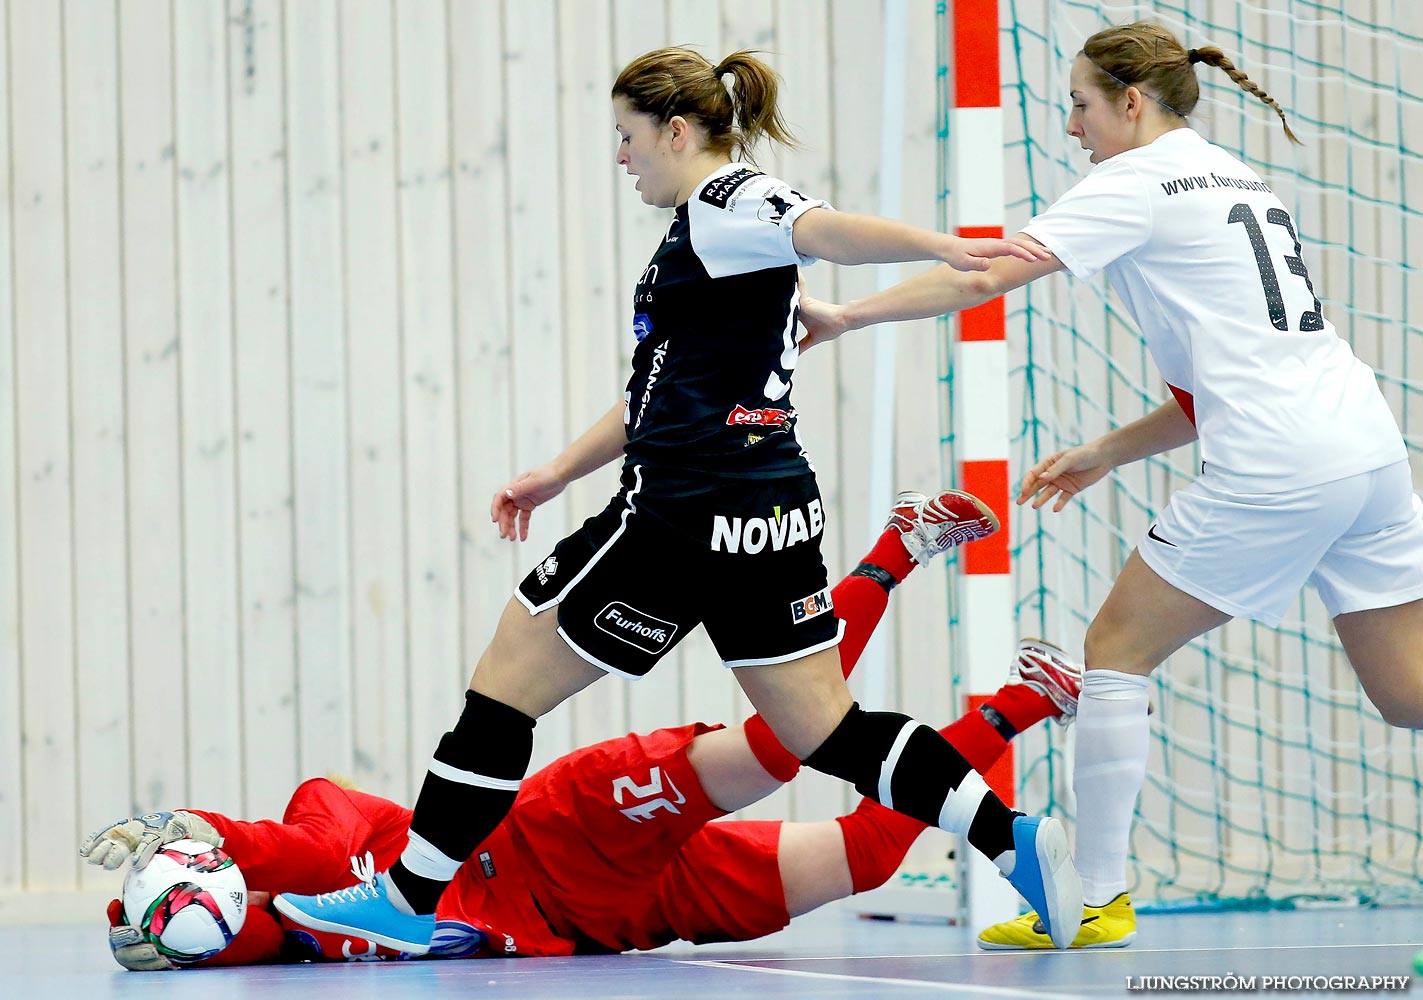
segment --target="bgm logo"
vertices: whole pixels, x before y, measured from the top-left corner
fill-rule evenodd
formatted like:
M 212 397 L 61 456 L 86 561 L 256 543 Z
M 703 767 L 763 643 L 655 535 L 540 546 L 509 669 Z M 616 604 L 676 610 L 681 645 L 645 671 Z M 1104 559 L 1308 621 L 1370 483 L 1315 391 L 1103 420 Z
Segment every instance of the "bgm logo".
M 637 313 L 633 319 L 633 331 L 636 341 L 640 343 L 653 331 L 653 322 L 648 314 L 644 313 Z
M 595 625 L 604 632 L 645 652 L 655 655 L 669 648 L 677 630 L 677 625 L 640 611 L 623 602 L 615 601 L 605 606 L 594 618 Z
M 741 551 L 754 555 L 762 551 L 769 544 L 773 551 L 779 551 L 820 535 L 824 526 L 823 510 L 819 499 L 813 499 L 803 508 L 794 508 L 784 514 L 779 506 L 774 509 L 773 516 L 744 518 L 715 515 L 712 530 L 711 547 L 714 552 L 724 551 L 734 554 Z
M 791 603 L 791 611 L 794 624 L 799 624 L 833 609 L 833 604 L 828 588 Z
M 538 580 L 541 585 L 546 585 L 549 579 L 555 575 L 558 567 L 558 563 L 555 556 L 550 556 L 535 568 L 535 573 Z

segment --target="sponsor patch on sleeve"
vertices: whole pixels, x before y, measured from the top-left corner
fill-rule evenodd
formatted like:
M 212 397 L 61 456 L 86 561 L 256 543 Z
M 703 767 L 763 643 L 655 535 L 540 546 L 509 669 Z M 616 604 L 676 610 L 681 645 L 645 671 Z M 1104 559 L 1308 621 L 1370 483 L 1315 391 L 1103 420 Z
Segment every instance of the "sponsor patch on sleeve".
M 742 167 L 720 177 L 714 178 L 704 186 L 699 196 L 700 200 L 721 209 L 727 208 L 729 200 L 736 190 L 752 178 L 759 175 L 759 171 L 746 167 Z

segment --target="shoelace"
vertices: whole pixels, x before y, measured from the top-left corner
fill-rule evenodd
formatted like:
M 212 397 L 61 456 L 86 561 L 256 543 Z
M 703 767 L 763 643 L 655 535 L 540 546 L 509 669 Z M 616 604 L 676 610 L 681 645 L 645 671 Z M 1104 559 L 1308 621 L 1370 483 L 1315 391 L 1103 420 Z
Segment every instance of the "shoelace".
M 342 903 L 351 903 L 361 900 L 379 898 L 380 892 L 376 884 L 376 876 L 373 855 L 369 850 L 363 858 L 351 856 L 351 871 L 360 882 L 356 885 L 342 890 L 317 894 L 316 899 L 318 908 L 329 902 L 335 905 Z

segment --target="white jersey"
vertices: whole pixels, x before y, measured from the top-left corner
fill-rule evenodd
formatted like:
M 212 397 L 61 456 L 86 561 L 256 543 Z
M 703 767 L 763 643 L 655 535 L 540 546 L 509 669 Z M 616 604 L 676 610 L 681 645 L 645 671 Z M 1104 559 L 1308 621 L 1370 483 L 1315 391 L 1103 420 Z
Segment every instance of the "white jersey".
M 1408 457 L 1401 434 L 1368 366 L 1359 361 L 1325 318 L 1302 258 L 1297 230 L 1283 204 L 1249 166 L 1187 127 L 1167 132 L 1150 144 L 1108 158 L 1022 230 L 1052 250 L 1073 275 L 1084 280 L 1103 270 L 1141 330 L 1160 372 L 1197 427 L 1205 470 L 1226 477 L 1241 492 L 1273 492 L 1306 487 L 1377 469 Z

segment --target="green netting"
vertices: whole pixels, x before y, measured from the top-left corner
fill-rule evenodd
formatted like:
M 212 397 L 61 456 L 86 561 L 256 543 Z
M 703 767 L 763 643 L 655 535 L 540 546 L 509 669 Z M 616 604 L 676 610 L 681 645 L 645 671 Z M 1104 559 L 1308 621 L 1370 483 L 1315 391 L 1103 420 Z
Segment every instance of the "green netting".
M 1376 371 L 1417 461 L 1423 461 L 1423 332 L 1409 310 L 1423 292 L 1409 250 L 1423 245 L 1423 5 L 1408 0 L 1319 3 L 1302 0 L 1122 3 L 1063 0 L 1001 0 L 1009 231 L 1068 189 L 1090 166 L 1065 129 L 1069 65 L 1086 36 L 1108 24 L 1150 17 L 1170 26 L 1188 46 L 1218 45 L 1285 107 L 1304 147 L 1290 147 L 1273 113 L 1210 67 L 1198 67 L 1204 97 L 1193 125 L 1249 162 L 1292 209 L 1327 317 Z M 1423 902 L 1423 739 L 1387 726 L 1362 695 L 1315 593 L 1306 591 L 1281 629 L 1235 622 L 1178 653 L 1154 678 L 1153 752 L 1133 834 L 1132 886 L 1137 902 L 1163 906 L 1278 906 L 1313 900 Z M 1102 279 L 1087 284 L 1056 276 L 1009 298 L 1013 475 L 1039 457 L 1144 415 L 1165 399 L 1165 389 L 1136 330 Z M 1123 561 L 1171 493 L 1192 479 L 1197 456 L 1185 449 L 1121 470 L 1061 515 L 1017 512 L 1011 525 L 1018 623 L 1022 634 L 1041 634 L 1075 650 Z M 1025 805 L 1071 816 L 1070 737 L 1035 731 L 1018 746 Z M 954 391 L 951 351 L 941 351 L 947 397 Z M 952 195 L 944 173 L 945 219 L 952 219 Z M 946 426 L 944 444 L 951 462 L 954 436 Z

